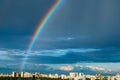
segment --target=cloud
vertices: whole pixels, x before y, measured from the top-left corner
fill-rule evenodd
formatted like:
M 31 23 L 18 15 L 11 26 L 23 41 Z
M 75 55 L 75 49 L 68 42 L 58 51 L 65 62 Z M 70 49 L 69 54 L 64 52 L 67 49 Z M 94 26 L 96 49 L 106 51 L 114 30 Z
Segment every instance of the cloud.
M 29 59 L 27 59 L 27 62 L 43 64 L 70 64 L 82 62 L 118 62 L 120 61 L 119 52 L 118 54 L 119 50 L 117 49 L 107 49 L 103 48 L 105 49 L 95 48 L 67 48 L 63 49 L 56 49 L 40 50 L 33 50 L 29 53 L 27 53 Z M 0 58 L 2 61 L 4 57 L 4 60 L 10 59 L 11 60 L 14 62 L 19 62 L 23 61 L 24 58 L 26 54 L 23 52 L 25 52 L 24 50 L 10 49 L 0 49 L 0 54 L 1 58 Z M 107 58 L 105 57 L 109 57 L 109 61 Z M 109 53 L 109 55 L 107 54 L 104 53 Z M 17 60 L 17 61 L 14 60 L 18 59 Z
M 1 48 L 0 50 L 0 54 L 4 54 L 3 55 L 7 54 L 14 55 L 14 54 L 18 55 L 24 53 L 24 51 L 23 50 L 15 49 L 5 49 Z
M 105 65 L 101 66 L 96 66 L 96 64 L 101 65 L 98 63 L 94 64 L 96 63 L 88 63 L 86 66 L 85 63 L 81 63 L 79 64 L 38 64 L 34 65 L 37 66 L 39 68 L 43 66 L 45 67 L 43 67 L 45 71 L 46 70 L 47 70 L 55 72 L 60 71 L 62 72 L 60 73 L 67 72 L 72 72 L 70 71 L 77 72 L 81 72 L 89 74 L 94 74 L 99 73 L 108 74 L 112 72 L 116 72 L 114 71 L 108 67 L 104 67 L 107 65 L 109 65 L 109 62 L 108 64 L 106 63 Z M 105 63 L 100 63 L 103 64 Z M 31 65 L 33 65 L 32 63 Z
M 116 64 L 113 63 L 113 65 L 115 65 L 115 66 L 112 66 L 114 69 L 112 70 L 110 69 L 108 65 L 110 64 L 108 63 L 105 64 L 105 63 L 101 63 L 102 64 L 103 64 L 105 65 L 100 66 L 96 66 L 96 64 L 99 65 L 101 64 L 100 63 L 92 63 L 87 63 L 85 66 L 85 63 L 75 64 L 41 64 L 27 63 L 26 66 L 25 71 L 36 72 L 34 71 L 39 71 L 45 73 L 54 73 L 63 74 L 63 73 L 67 74 L 72 71 L 73 72 L 79 72 L 87 74 L 95 74 L 100 73 L 105 74 L 109 74 L 113 73 L 118 72 L 118 68 L 117 71 L 115 71 L 115 68 L 114 67 L 116 66 Z M 15 69 L 17 70 L 19 66 L 19 64 L 8 63 L 10 64 L 6 66 L 1 66 L 0 68 L 4 68 Z M 12 70 L 11 71 L 12 73 Z
M 69 48 L 65 49 L 59 49 L 45 50 L 34 50 L 29 53 L 26 54 L 31 54 L 28 56 L 60 56 L 65 55 L 70 52 L 74 52 L 73 53 L 77 52 L 81 53 L 90 52 L 99 51 L 102 49 L 98 49 L 86 48 L 88 49 L 82 48 Z M 9 55 L 20 56 L 24 56 L 24 52 L 26 52 L 24 50 L 10 49 L 3 49 L 5 50 L 0 50 L 0 54 L 3 55 Z
M 43 37 L 42 39 L 40 38 L 38 39 L 38 41 L 51 42 L 54 41 L 54 42 L 57 41 L 58 42 L 58 41 L 71 41 L 71 40 L 76 40 L 77 39 L 77 37 L 52 37 L 51 39 L 50 37 Z M 53 39 L 54 38 L 54 39 Z
M 103 66 L 96 66 L 94 62 L 94 64 L 90 65 L 92 64 L 82 65 L 78 66 L 80 65 L 75 65 L 75 68 L 82 70 L 88 70 L 97 72 L 101 72 L 108 73 L 112 71 L 113 70 L 107 67 L 105 67 L 107 63 Z M 95 63 L 98 64 L 100 63 Z
M 81 53 L 92 52 L 102 50 L 100 49 L 86 48 L 87 49 L 83 48 L 68 48 L 66 49 L 59 49 L 45 50 L 34 50 L 29 53 L 27 53 L 29 60 L 26 62 L 30 63 L 28 62 L 37 63 L 39 62 L 37 61 L 41 61 L 38 63 L 45 63 L 46 65 L 46 61 L 49 65 L 49 63 L 53 63 L 54 61 L 59 61 L 57 62 L 54 63 L 59 63 L 60 60 L 60 63 L 62 58 L 64 57 L 62 56 L 66 56 L 70 53 L 74 53 L 73 54 L 77 52 L 77 53 Z M 22 62 L 26 54 L 23 52 L 25 52 L 24 50 L 14 49 L 7 49 L 1 48 L 0 51 L 0 58 L 1 56 L 0 60 L 9 60 L 8 63 L 11 61 L 13 61 L 13 63 L 16 62 L 20 62 L 18 63 Z M 18 59 L 17 60 L 17 61 L 14 60 Z M 61 59 L 59 59 L 60 58 L 61 56 Z M 47 57 L 47 61 L 46 59 Z M 51 58 L 53 59 L 50 59 Z M 58 60 L 55 60 L 56 59 Z
M 4 54 L 2 55 L 7 54 L 9 53 L 6 51 L 0 51 L 0 55 Z
M 61 41 L 68 41 L 77 39 L 78 38 L 70 37 L 59 37 L 61 38 L 57 38 L 56 40 Z
M 100 51 L 101 49 L 88 48 L 84 49 L 86 48 L 69 48 L 65 49 L 58 49 L 44 50 L 34 50 L 29 53 L 26 54 L 31 54 L 28 56 L 38 56 L 36 55 L 43 56 L 61 56 L 66 54 L 70 52 L 74 52 L 72 53 L 77 52 L 83 53 L 88 52 Z M 3 55 L 13 55 L 20 56 L 24 56 L 24 52 L 26 52 L 24 50 L 12 49 L 0 49 L 0 54 Z
M 101 67 L 93 66 L 85 66 L 88 68 L 92 70 L 99 71 L 104 71 L 108 69 L 106 69 Z
M 97 51 L 101 51 L 101 49 L 88 48 L 84 49 L 86 48 L 68 48 L 66 49 L 59 49 L 47 50 L 33 51 L 31 53 L 32 56 L 35 55 L 50 56 L 61 56 L 66 54 L 70 52 L 76 53 L 76 52 L 80 53 L 91 52 Z
M 74 70 L 74 67 L 72 66 L 61 66 L 59 69 L 63 71 L 70 71 Z

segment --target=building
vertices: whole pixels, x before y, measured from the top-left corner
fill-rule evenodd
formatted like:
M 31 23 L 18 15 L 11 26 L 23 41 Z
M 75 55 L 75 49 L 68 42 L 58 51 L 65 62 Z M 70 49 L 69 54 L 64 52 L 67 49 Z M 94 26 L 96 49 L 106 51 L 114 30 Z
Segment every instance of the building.
M 78 77 L 78 73 L 76 72 L 70 72 L 70 74 L 69 74 L 71 78 L 76 77 Z
M 97 78 L 95 76 L 91 76 L 90 78 L 91 80 L 95 80 Z
M 115 76 L 115 80 L 120 80 L 120 74 L 119 73 Z
M 17 72 L 13 72 L 12 75 L 12 77 L 16 77 L 14 78 L 18 77 L 18 73 Z
M 24 72 L 21 72 L 21 77 L 24 77 Z
M 24 77 L 33 77 L 33 75 L 31 73 L 27 72 L 25 72 L 24 75 Z
M 80 73 L 79 74 L 76 72 L 72 72 L 68 75 L 70 75 L 70 78 L 68 79 L 73 80 L 86 80 L 86 78 L 84 74 Z
M 67 79 L 67 76 L 63 74 L 61 74 L 60 78 L 61 76 L 61 79 Z

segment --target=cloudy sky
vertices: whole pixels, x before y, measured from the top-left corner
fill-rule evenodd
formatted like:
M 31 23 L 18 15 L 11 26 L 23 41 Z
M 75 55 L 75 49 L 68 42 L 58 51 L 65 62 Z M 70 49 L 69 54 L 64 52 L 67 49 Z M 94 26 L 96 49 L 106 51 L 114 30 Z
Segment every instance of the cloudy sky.
M 59 8 L 52 16 L 47 23 L 45 27 L 35 43 L 29 56 L 27 60 L 26 67 L 23 71 L 30 71 L 32 72 L 37 71 L 41 71 L 44 73 L 67 73 L 71 71 L 82 72 L 88 74 L 94 74 L 98 73 L 109 74 L 114 74 L 119 72 L 120 70 L 119 66 L 120 66 L 120 31 L 120 4 L 119 6 L 120 1 L 118 0 L 63 0 L 60 7 Z M 24 53 L 27 48 L 30 41 L 38 25 L 41 21 L 49 9 L 55 4 L 56 0 L 0 0 L 0 65 L 0 72 L 10 72 L 19 70 L 24 60 L 23 60 L 25 56 Z

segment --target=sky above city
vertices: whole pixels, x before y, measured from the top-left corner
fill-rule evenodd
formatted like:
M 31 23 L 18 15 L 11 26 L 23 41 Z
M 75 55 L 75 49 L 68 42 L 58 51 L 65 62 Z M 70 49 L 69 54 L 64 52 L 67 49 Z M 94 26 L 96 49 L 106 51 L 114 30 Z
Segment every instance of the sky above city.
M 120 71 L 120 43 L 120 9 L 119 0 L 62 0 L 59 7 L 48 20 L 45 26 L 32 48 L 25 65 L 25 71 L 41 71 L 44 73 L 50 73 L 48 72 L 57 73 L 67 73 L 71 71 L 81 72 L 86 73 L 97 74 L 95 73 L 111 74 L 116 73 Z M 46 14 L 50 9 L 56 2 L 56 0 L 0 0 L 0 65 L 0 72 L 4 72 L 7 70 L 8 72 L 15 71 L 19 70 L 24 60 L 25 54 L 24 54 L 31 40 L 36 29 Z

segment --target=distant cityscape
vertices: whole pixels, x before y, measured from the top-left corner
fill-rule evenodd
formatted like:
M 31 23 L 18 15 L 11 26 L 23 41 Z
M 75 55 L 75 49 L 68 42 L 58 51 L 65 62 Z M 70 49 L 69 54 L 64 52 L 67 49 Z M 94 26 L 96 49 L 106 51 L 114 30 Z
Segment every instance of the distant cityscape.
M 39 72 L 32 73 L 28 72 L 13 72 L 10 74 L 0 74 L 0 80 L 120 80 L 120 74 L 119 73 L 113 76 L 105 76 L 101 74 L 91 75 L 82 73 L 74 72 L 70 72 L 69 75 L 61 74 L 56 74 L 58 73 L 54 74 L 43 74 Z

